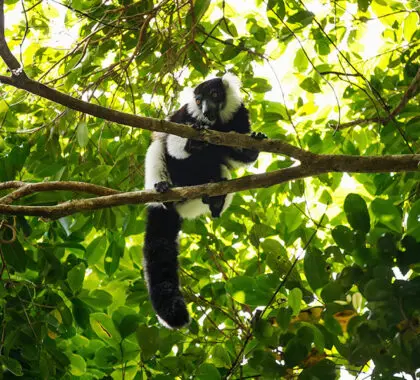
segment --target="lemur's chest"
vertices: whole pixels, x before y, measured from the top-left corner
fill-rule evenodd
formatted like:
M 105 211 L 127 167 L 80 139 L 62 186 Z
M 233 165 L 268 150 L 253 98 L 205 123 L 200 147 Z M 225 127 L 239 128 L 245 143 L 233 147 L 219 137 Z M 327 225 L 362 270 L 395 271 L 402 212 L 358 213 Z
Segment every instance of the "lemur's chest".
M 206 183 L 208 182 L 221 180 L 222 172 L 222 166 L 224 162 L 224 158 L 213 149 L 206 149 L 201 152 L 195 153 L 186 159 L 180 160 L 174 158 L 167 154 L 166 157 L 167 169 L 173 185 L 180 186 L 186 186 Z

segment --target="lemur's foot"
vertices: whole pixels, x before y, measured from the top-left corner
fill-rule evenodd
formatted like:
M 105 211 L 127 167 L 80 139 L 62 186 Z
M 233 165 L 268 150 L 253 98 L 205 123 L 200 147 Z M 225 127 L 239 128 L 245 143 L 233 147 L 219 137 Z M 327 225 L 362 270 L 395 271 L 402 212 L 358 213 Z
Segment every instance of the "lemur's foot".
M 251 132 L 250 136 L 253 138 L 257 139 L 258 140 L 262 140 L 268 138 L 266 134 L 261 132 Z
M 167 181 L 160 181 L 162 182 L 155 183 L 154 186 L 155 190 L 160 193 L 163 193 L 169 190 L 170 186 L 171 187 L 169 182 Z

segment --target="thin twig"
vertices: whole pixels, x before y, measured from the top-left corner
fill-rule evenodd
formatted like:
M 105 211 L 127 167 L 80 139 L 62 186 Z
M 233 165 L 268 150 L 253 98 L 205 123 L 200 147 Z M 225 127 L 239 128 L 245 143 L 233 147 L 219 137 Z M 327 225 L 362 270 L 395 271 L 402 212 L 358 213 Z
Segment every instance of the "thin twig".
M 339 130 L 358 125 L 366 125 L 374 122 L 378 122 L 385 125 L 390 121 L 396 117 L 405 107 L 410 99 L 415 96 L 420 84 L 420 68 L 411 82 L 409 86 L 403 95 L 399 103 L 389 115 L 385 117 L 381 118 L 376 117 L 372 118 L 355 120 L 350 122 L 339 125 L 333 127 Z

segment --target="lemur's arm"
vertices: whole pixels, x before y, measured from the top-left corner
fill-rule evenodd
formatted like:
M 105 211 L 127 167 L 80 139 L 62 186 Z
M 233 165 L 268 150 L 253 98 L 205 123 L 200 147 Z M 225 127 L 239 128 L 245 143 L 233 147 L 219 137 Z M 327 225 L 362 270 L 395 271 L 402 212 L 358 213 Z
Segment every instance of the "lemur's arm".
M 145 189 L 150 190 L 155 190 L 160 192 L 164 192 L 169 188 L 170 184 L 170 180 L 166 165 L 165 154 L 165 141 L 166 135 L 162 135 L 154 140 L 149 147 L 146 154 L 145 163 Z
M 208 145 L 208 143 L 200 141 L 185 138 L 174 135 L 168 135 L 167 142 L 167 148 L 168 152 L 172 157 L 180 160 L 188 158 L 192 153 L 199 151 Z M 204 124 L 199 121 L 191 112 L 189 104 L 185 104 L 169 118 L 169 120 L 177 123 L 186 124 L 190 124 L 193 128 L 198 129 L 203 129 L 205 128 Z
M 232 168 L 236 168 L 250 165 L 258 158 L 259 152 L 256 150 L 244 148 L 237 148 L 225 147 L 224 152 L 226 158 L 226 162 L 228 166 Z M 263 139 L 267 137 L 265 134 L 258 132 L 251 132 L 251 129 L 248 110 L 242 104 L 233 117 L 229 122 L 229 130 L 244 134 L 250 134 L 251 137 L 258 139 Z
M 237 168 L 247 166 L 253 163 L 258 157 L 259 151 L 251 149 L 243 148 L 228 148 L 225 150 L 226 154 L 226 162 L 229 167 L 234 169 Z M 252 132 L 251 137 L 258 139 L 263 139 L 268 137 L 265 134 L 258 132 Z

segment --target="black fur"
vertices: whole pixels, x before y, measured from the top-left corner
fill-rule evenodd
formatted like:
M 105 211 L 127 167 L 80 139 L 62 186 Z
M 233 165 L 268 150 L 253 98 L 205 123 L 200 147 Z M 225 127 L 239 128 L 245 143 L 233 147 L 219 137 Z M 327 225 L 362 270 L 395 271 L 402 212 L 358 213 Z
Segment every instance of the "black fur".
M 189 317 L 183 297 L 179 289 L 179 281 L 177 272 L 178 268 L 177 256 L 178 254 L 178 245 L 177 240 L 178 234 L 181 228 L 181 219 L 179 215 L 172 204 L 168 204 L 163 207 L 148 207 L 148 220 L 146 228 L 146 236 L 144 245 L 145 271 L 148 277 L 147 279 L 150 297 L 154 308 L 157 314 L 170 326 L 174 328 L 181 327 L 188 323 Z
M 185 201 L 156 206 L 149 206 L 144 248 L 145 268 L 151 301 L 158 316 L 171 328 L 177 328 L 185 325 L 190 321 L 184 300 L 179 288 L 177 255 L 178 251 L 177 237 L 181 228 L 182 218 L 177 208 L 192 201 Z M 258 152 L 253 150 L 218 146 L 195 140 L 182 140 L 185 144 L 186 157 L 181 159 L 170 154 L 168 148 L 168 135 L 162 141 L 164 148 L 164 171 L 169 177 L 153 185 L 158 192 L 165 192 L 170 186 L 189 186 L 226 180 L 222 167 L 230 167 L 232 160 L 247 165 L 255 161 L 258 156 Z M 185 105 L 171 116 L 170 120 L 178 123 L 189 124 L 197 128 L 209 128 L 224 132 L 233 131 L 246 134 L 251 132 L 248 111 L 241 102 L 231 116 L 230 120 L 222 122 L 219 111 L 230 101 L 221 79 L 215 79 L 201 83 L 194 91 L 195 101 L 197 105 L 193 104 L 197 118 L 190 113 L 189 106 Z M 225 207 L 226 195 L 210 197 L 205 195 L 202 200 L 208 207 L 213 217 L 219 217 Z M 196 109 L 204 110 L 208 113 L 201 113 Z M 199 107 L 204 103 L 203 108 Z

